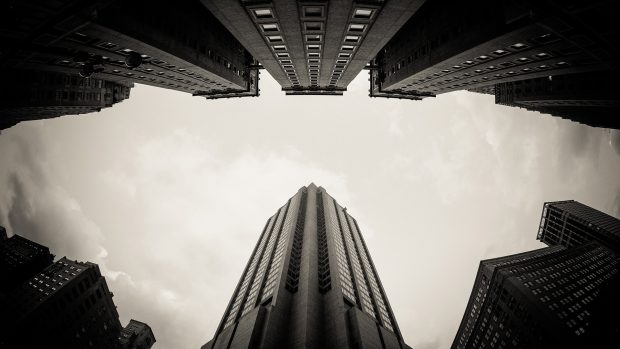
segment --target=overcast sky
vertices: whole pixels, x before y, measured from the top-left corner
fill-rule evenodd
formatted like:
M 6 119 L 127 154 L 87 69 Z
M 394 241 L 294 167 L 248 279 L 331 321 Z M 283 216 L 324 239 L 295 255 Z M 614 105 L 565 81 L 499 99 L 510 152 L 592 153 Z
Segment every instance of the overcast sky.
M 154 348 L 198 348 L 213 335 L 265 221 L 302 186 L 313 182 L 323 187 L 357 219 L 406 342 L 417 349 L 449 348 L 462 317 L 480 260 L 543 247 L 535 238 L 544 201 L 575 199 L 619 218 L 620 214 L 620 134 L 533 112 L 495 105 L 493 96 L 459 92 L 419 101 L 369 99 L 366 71 L 353 81 L 344 97 L 314 96 L 285 96 L 273 79 L 263 72 L 260 97 L 211 101 L 178 92 L 139 85 L 132 90 L 130 99 L 99 113 L 22 123 L 0 134 L 0 223 L 9 230 L 48 246 L 56 256 L 98 263 L 113 293 L 123 325 L 133 318 L 150 323 L 158 340 Z

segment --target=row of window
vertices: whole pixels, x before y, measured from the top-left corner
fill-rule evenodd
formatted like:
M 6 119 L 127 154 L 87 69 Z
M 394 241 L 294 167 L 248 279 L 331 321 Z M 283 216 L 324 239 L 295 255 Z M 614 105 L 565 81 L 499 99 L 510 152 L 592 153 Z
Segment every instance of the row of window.
M 251 260 L 251 262 L 248 266 L 242 279 L 243 280 L 234 297 L 234 301 L 226 316 L 225 324 L 223 328 L 226 328 L 233 324 L 237 318 L 238 313 L 242 302 L 245 299 L 247 288 L 252 279 L 261 254 L 266 241 L 275 221 L 275 216 L 270 217 L 265 226 Z
M 262 288 L 262 295 L 260 298 L 262 303 L 268 299 L 273 293 L 273 291 L 278 283 L 281 272 L 282 261 L 284 258 L 284 253 L 288 243 L 288 238 L 292 228 L 294 216 L 288 214 L 290 208 L 292 212 L 299 203 L 296 197 L 293 205 L 290 198 L 288 202 L 284 214 L 284 223 L 280 226 L 276 240 L 276 246 L 270 261 L 269 271 L 266 278 L 265 284 Z
M 300 202 L 296 222 L 292 246 L 287 275 L 286 288 L 292 292 L 296 292 L 298 287 L 300 266 L 303 241 L 304 230 L 307 199 L 307 191 L 304 189 Z
M 326 21 L 326 7 L 321 5 L 310 5 L 300 7 L 302 28 L 304 28 L 304 48 L 307 64 L 307 71 L 311 87 L 318 87 L 321 74 L 321 67 Z M 297 71 L 292 59 L 273 8 L 260 7 L 251 9 L 250 11 L 267 44 L 271 47 L 275 55 L 292 86 L 297 87 L 301 85 Z M 330 76 L 329 86 L 335 87 L 351 58 L 356 48 L 361 42 L 364 34 L 376 9 L 364 8 L 355 8 L 346 28 L 348 29 L 344 36 L 340 51 Z
M 211 80 L 199 74 L 172 64 L 160 59 L 155 58 L 145 54 L 140 54 L 140 58 L 156 68 L 158 67 L 165 70 L 158 72 L 144 64 L 132 69 L 145 75 L 125 70 L 126 60 L 116 60 L 106 56 L 102 56 L 103 63 L 118 67 L 115 69 L 107 69 L 113 73 L 148 81 L 169 87 L 192 91 L 197 88 L 189 88 L 188 86 L 196 86 L 203 89 L 208 88 L 229 88 L 230 82 L 225 85 Z M 104 49 L 108 51 L 126 56 L 134 52 L 132 49 L 121 47 L 115 43 L 99 40 L 78 32 L 74 32 L 73 36 L 77 35 L 85 37 L 89 43 L 98 48 Z M 228 60 L 210 50 L 208 50 L 203 53 L 218 64 L 229 70 L 232 70 L 234 74 L 247 78 L 247 73 L 239 69 Z M 69 65 L 73 63 L 65 59 L 58 61 L 59 64 Z M 161 80 L 161 78 L 173 80 L 183 83 L 182 84 L 174 83 L 170 81 Z
M 320 293 L 325 293 L 331 289 L 331 278 L 329 266 L 329 257 L 327 239 L 324 205 L 322 192 L 318 191 L 316 194 L 317 220 L 317 234 L 318 256 L 318 267 L 319 289 Z
M 365 244 L 361 236 L 358 225 L 354 218 L 347 213 L 345 214 L 348 224 L 353 233 L 353 235 L 360 249 L 359 253 L 364 267 L 366 278 L 372 292 L 377 311 L 379 311 L 381 319 L 381 323 L 390 330 L 393 331 L 392 322 L 388 313 L 387 306 L 386 308 L 384 297 L 379 287 L 375 272 L 369 260 L 369 255 Z M 349 223 L 353 220 L 353 224 Z

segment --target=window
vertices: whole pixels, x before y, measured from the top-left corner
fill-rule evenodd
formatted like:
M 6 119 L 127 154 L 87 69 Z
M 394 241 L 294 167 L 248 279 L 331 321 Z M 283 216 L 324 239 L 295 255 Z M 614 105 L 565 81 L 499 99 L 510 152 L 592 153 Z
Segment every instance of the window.
M 320 63 L 320 59 L 309 59 L 308 62 L 310 64 L 316 63 Z
M 109 42 L 102 42 L 104 43 L 100 43 L 98 46 L 108 49 L 115 48 L 113 47 L 117 46 L 116 44 Z
M 290 53 L 285 52 L 281 52 L 276 54 L 278 58 L 286 58 L 290 57 L 289 54 Z
M 307 45 L 307 49 L 310 50 L 319 50 L 321 49 L 321 45 Z
M 366 19 L 370 19 L 371 15 L 372 16 L 373 11 L 372 9 L 360 8 L 356 8 L 354 12 L 354 18 Z
M 275 51 L 286 51 L 286 46 L 284 45 L 276 45 L 272 46 Z
M 322 35 L 306 35 L 306 41 L 309 42 L 321 42 L 322 40 Z
M 350 58 L 351 56 L 351 54 L 349 53 L 344 52 L 340 52 L 338 56 L 340 58 Z
M 278 35 L 269 35 L 271 36 L 267 36 L 267 38 L 271 43 L 278 42 L 282 42 L 283 40 L 282 36 Z
M 304 16 L 307 17 L 322 17 L 323 15 L 323 7 L 317 6 L 305 6 L 303 9 Z
M 279 31 L 278 25 L 275 23 L 271 23 L 267 24 L 262 24 L 261 27 L 264 32 L 270 32 Z
M 261 19 L 269 18 L 273 18 L 273 15 L 271 9 L 254 9 L 253 12 L 256 18 Z
M 320 53 L 316 52 L 309 52 L 308 55 L 309 58 L 318 58 L 320 57 Z
M 493 51 L 493 54 L 498 55 L 504 55 L 508 53 L 508 51 L 500 49 Z
M 512 45 L 511 44 L 511 48 L 518 49 L 518 50 L 523 49 L 527 47 L 528 46 L 522 43 L 516 43 Z
M 305 30 L 308 31 L 322 31 L 322 23 L 320 22 L 304 22 Z
M 353 51 L 355 48 L 355 46 L 347 45 L 343 45 L 341 48 L 342 51 Z
M 550 33 L 548 33 L 543 35 L 542 35 L 533 39 L 532 40 L 540 44 L 544 44 L 549 43 L 554 41 L 559 40 L 556 36 Z
M 360 40 L 360 36 L 354 35 L 349 35 L 345 36 L 345 42 L 350 43 L 356 43 Z
M 349 29 L 349 31 L 354 32 L 362 32 L 365 30 L 366 26 L 365 24 L 350 24 Z

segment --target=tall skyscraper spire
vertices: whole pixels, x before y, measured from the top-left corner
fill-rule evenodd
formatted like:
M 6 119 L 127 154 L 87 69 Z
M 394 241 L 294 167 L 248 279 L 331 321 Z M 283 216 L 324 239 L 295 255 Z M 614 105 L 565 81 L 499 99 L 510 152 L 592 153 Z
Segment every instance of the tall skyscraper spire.
M 307 187 L 303 187 L 268 219 L 222 319 L 213 339 L 201 348 L 207 349 L 260 347 L 265 348 L 393 348 L 405 349 L 410 347 L 405 344 L 356 220 L 321 187 L 317 187 L 312 183 Z

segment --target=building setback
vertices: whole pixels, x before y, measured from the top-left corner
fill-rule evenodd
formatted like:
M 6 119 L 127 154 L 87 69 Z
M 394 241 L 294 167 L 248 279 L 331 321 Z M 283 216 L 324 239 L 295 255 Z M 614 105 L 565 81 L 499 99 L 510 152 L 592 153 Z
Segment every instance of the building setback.
M 7 292 L 19 286 L 24 282 L 32 277 L 40 271 L 53 263 L 53 257 L 48 248 L 18 235 L 14 235 L 9 238 L 0 240 L 0 292 Z M 0 226 L 0 230 L 6 237 L 6 230 Z
M 405 344 L 357 223 L 355 219 L 322 188 L 312 184 L 302 188 L 268 220 L 222 318 L 213 339 L 204 345 L 203 349 L 262 347 L 266 348 L 411 348 Z
M 49 2 L 26 0 L 11 4 L 5 8 L 0 25 L 0 37 L 3 42 L 3 51 L 0 60 L 0 68 L 39 71 L 50 71 L 95 78 L 126 86 L 136 83 L 171 89 L 209 98 L 258 96 L 258 66 L 255 60 L 202 4 L 189 0 L 178 0 L 173 7 L 166 3 L 139 0 L 135 1 L 85 0 L 64 0 Z
M 617 295 L 619 290 L 620 256 L 610 249 L 596 242 L 592 242 L 567 249 L 562 246 L 555 246 L 505 257 L 482 261 L 474 285 L 463 319 L 451 348 L 455 349 L 478 348 L 526 348 L 530 349 L 557 348 L 601 348 L 620 339 L 618 320 L 607 322 L 617 316 L 617 308 L 608 308 L 607 304 L 618 304 Z
M 150 349 L 156 340 L 152 331 L 149 325 L 145 323 L 132 319 L 131 319 L 127 326 L 122 329 L 119 336 L 119 340 L 122 349 Z
M 287 0 L 253 1 L 203 0 L 202 2 L 252 54 L 281 86 L 287 95 L 319 94 L 324 95 L 341 95 L 348 85 L 406 21 L 420 7 L 424 0 L 399 0 L 385 1 L 381 0 L 359 1 L 340 0 L 294 1 Z
M 567 247 L 571 247 L 592 241 L 597 241 L 620 253 L 620 220 L 588 206 L 573 200 L 566 201 L 546 202 L 543 207 L 537 239 L 549 246 L 555 246 L 559 245 Z
M 612 20 L 605 11 L 615 12 L 616 4 L 610 3 L 572 2 L 568 4 L 557 4 L 550 1 L 515 2 L 510 0 L 494 1 L 488 0 L 469 3 L 440 0 L 425 3 L 388 43 L 376 58 L 375 67 L 378 76 L 371 88 L 371 97 L 374 92 L 402 94 L 438 94 L 457 90 L 472 89 L 491 84 L 571 73 L 617 69 L 618 48 L 613 28 L 605 24 Z
M 0 130 L 8 128 L 22 121 L 52 118 L 65 115 L 75 115 L 100 111 L 128 98 L 133 84 L 127 81 L 119 82 L 111 82 L 94 77 L 84 78 L 76 74 L 69 74 L 60 72 L 39 70 L 23 70 L 9 69 L 1 72 L 4 84 L 0 88 Z

